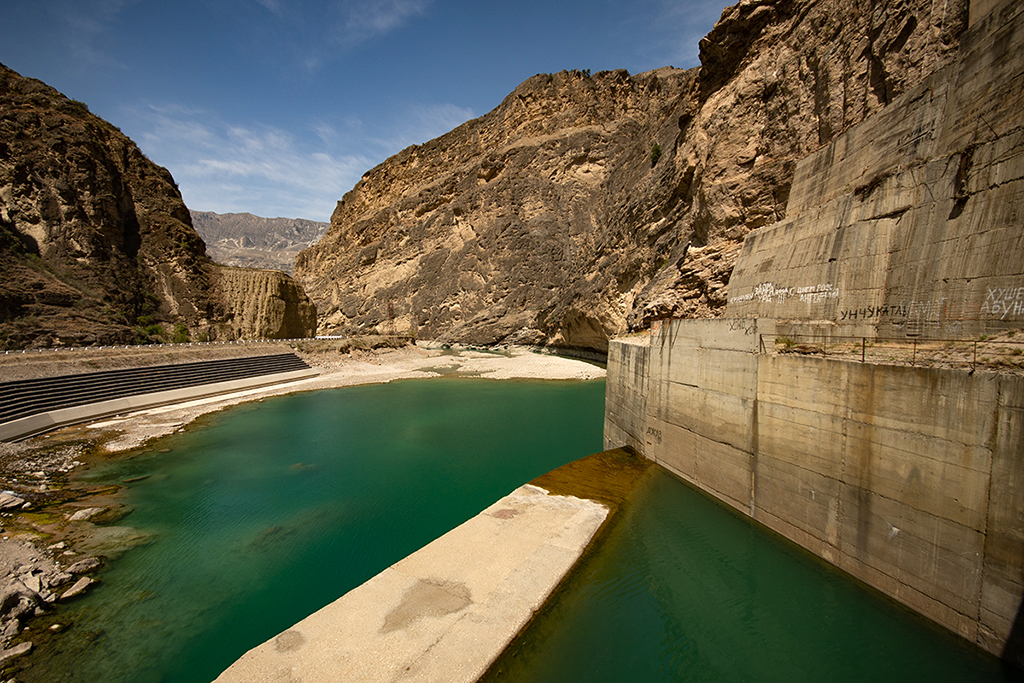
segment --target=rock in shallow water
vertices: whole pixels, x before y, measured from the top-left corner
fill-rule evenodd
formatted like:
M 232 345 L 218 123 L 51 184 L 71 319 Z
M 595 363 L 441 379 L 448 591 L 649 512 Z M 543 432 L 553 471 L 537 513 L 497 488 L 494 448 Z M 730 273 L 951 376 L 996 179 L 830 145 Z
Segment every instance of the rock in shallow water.
M 32 649 L 33 645 L 31 641 L 27 642 L 21 643 L 11 648 L 0 651 L 0 664 L 6 663 L 7 661 L 28 653 Z
M 70 566 L 67 570 L 68 573 L 73 574 L 83 574 L 97 569 L 101 563 L 96 557 L 91 557 L 82 560 Z
M 97 582 L 88 577 L 82 577 L 69 589 L 63 593 L 60 597 L 61 600 L 69 599 L 83 593 L 87 588 Z

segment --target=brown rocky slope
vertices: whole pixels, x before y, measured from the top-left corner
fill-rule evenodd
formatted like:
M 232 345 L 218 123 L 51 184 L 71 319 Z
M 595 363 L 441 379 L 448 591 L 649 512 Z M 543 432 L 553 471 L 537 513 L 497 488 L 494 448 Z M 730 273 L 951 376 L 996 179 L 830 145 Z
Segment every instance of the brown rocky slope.
M 938 4 L 923 0 L 746 0 L 727 9 L 701 45 L 701 67 L 686 71 L 667 68 L 633 76 L 624 71 L 539 75 L 526 80 L 493 111 L 425 144 L 410 147 L 371 170 L 338 203 L 326 238 L 297 257 L 296 274 L 320 310 L 320 331 L 396 330 L 445 341 L 537 344 L 605 350 L 609 336 L 646 325 L 652 318 L 665 316 L 712 317 L 724 311 L 729 275 L 745 233 L 783 218 L 796 161 L 876 111 L 952 58 L 967 20 L 967 3 L 959 0 Z
M 286 294 L 300 324 L 282 332 L 281 320 L 252 320 L 239 312 L 239 303 L 217 288 L 218 270 L 205 255 L 205 245 L 192 226 L 190 215 L 169 172 L 147 159 L 133 142 L 110 124 L 91 114 L 84 104 L 70 100 L 40 81 L 23 77 L 0 64 L 0 348 L 127 343 L 188 337 L 225 338 L 264 336 L 274 331 L 290 336 L 307 336 L 315 324 L 315 310 L 303 295 Z M 267 279 L 253 270 L 253 277 Z
M 327 232 L 328 224 L 299 218 L 266 218 L 247 213 L 234 213 L 224 214 L 191 210 L 190 214 L 195 228 L 206 244 L 206 252 L 215 262 L 231 266 L 280 270 L 289 274 L 294 272 L 295 259 L 298 253 L 318 241 Z

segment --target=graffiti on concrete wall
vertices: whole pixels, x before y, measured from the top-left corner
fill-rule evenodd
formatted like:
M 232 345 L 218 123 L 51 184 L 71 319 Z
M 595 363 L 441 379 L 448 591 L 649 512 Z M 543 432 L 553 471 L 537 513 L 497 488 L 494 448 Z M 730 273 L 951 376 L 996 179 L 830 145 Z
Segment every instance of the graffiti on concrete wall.
M 980 309 L 981 314 L 1002 320 L 1018 318 L 1024 316 L 1024 287 L 992 288 L 988 288 L 986 298 Z
M 910 332 L 928 330 L 950 334 L 958 334 L 963 328 L 963 319 L 956 315 L 951 315 L 947 296 L 930 301 L 912 301 L 908 303 L 859 308 L 841 311 L 837 321 L 848 323 L 862 321 L 887 322 L 897 329 L 904 329 Z
M 948 297 L 940 297 L 934 300 L 922 301 L 914 300 L 910 302 L 893 305 L 868 306 L 855 309 L 841 310 L 838 321 L 842 322 L 874 319 L 881 318 L 898 318 L 911 319 L 923 322 L 932 321 L 938 321 L 948 317 L 951 312 L 951 305 Z
M 757 301 L 763 303 L 781 303 L 794 298 L 805 303 L 822 303 L 830 299 L 839 299 L 839 289 L 830 283 L 825 283 L 799 287 L 784 287 L 771 282 L 757 284 L 750 293 L 729 298 L 729 303 L 736 303 L 748 301 Z
M 867 320 L 892 316 L 899 316 L 906 317 L 909 310 L 909 306 L 901 305 L 895 306 L 883 305 L 881 306 L 870 306 L 853 309 L 848 309 L 841 311 L 838 320 L 841 322 Z
M 964 320 L 1012 320 L 1024 318 L 1024 286 L 987 287 L 984 301 L 979 305 L 973 296 L 937 296 L 931 299 L 913 299 L 895 304 L 871 305 L 842 309 L 835 313 L 833 320 L 840 323 L 885 322 L 896 327 L 924 327 L 952 332 L 961 327 Z M 834 284 L 826 283 L 804 286 L 785 286 L 772 282 L 757 284 L 749 293 L 729 298 L 729 304 L 754 301 L 767 304 L 783 304 L 793 301 L 811 304 L 822 304 L 837 301 L 840 297 L 840 289 Z

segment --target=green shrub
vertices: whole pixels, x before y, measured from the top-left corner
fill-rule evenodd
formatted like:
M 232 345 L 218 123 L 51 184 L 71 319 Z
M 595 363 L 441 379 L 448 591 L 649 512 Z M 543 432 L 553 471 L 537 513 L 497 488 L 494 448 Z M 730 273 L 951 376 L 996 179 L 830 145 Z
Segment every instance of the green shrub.
M 652 166 L 656 165 L 657 162 L 662 154 L 662 150 L 659 144 L 655 142 L 652 147 L 650 155 L 651 163 Z
M 174 327 L 171 341 L 174 343 L 186 343 L 190 341 L 190 334 L 188 328 L 182 323 L 177 323 Z

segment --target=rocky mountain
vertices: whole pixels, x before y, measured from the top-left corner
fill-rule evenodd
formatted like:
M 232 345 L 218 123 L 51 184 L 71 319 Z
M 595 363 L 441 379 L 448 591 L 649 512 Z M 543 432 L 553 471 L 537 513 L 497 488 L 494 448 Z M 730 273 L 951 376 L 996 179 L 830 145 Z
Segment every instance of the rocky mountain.
M 784 217 L 796 161 L 815 151 L 951 60 L 967 22 L 966 0 L 745 0 L 728 8 L 700 44 L 701 66 L 688 71 L 667 68 L 633 76 L 624 71 L 541 74 L 526 80 L 493 111 L 423 145 L 409 147 L 371 170 L 339 201 L 326 237 L 297 258 L 296 275 L 320 310 L 320 331 L 407 330 L 425 338 L 472 343 L 525 343 L 604 350 L 609 337 L 665 316 L 708 317 L 724 311 L 730 273 L 745 234 Z
M 40 81 L 23 77 L 0 64 L 0 348 L 126 343 L 189 338 L 226 338 L 264 336 L 273 331 L 286 336 L 307 336 L 315 323 L 315 309 L 303 296 L 287 302 L 302 324 L 282 332 L 279 320 L 249 320 L 239 323 L 238 303 L 217 286 L 220 268 L 211 263 L 170 173 L 145 157 L 135 144 L 112 125 L 91 114 L 85 104 L 70 100 Z
M 217 263 L 233 266 L 280 270 L 292 275 L 296 256 L 299 252 L 317 242 L 327 231 L 329 224 L 305 219 L 266 218 L 247 213 L 220 214 L 194 210 L 190 212 L 195 229 L 205 242 L 207 255 Z

